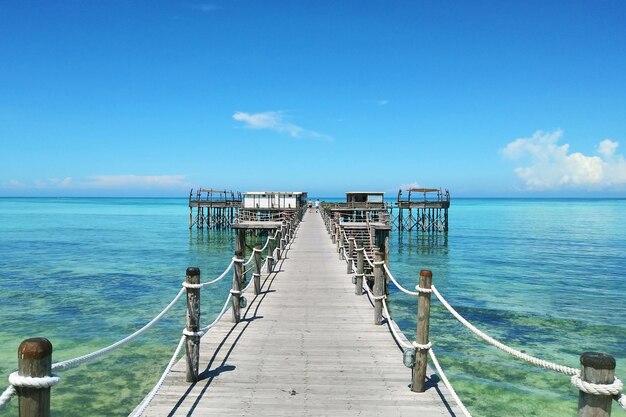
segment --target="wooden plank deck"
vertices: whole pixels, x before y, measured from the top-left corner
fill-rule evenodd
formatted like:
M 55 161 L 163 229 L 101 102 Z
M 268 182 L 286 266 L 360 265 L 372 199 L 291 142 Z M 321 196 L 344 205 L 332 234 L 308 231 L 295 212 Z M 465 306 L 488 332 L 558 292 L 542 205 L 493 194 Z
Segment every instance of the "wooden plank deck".
M 373 325 L 373 309 L 366 295 L 356 296 L 344 261 L 340 261 L 318 214 L 308 213 L 301 223 L 296 235 L 278 266 L 279 271 L 266 277 L 262 293 L 256 297 L 251 293 L 245 294 L 250 301 L 241 322 L 234 326 L 229 313 L 202 338 L 200 366 L 203 371 L 199 383 L 193 384 L 185 383 L 185 365 L 182 359 L 172 370 L 158 394 L 143 415 L 148 416 L 395 416 L 461 416 L 453 400 L 447 401 L 448 393 L 443 384 L 432 383 L 424 394 L 410 392 L 411 372 L 402 363 L 402 354 L 385 325 Z

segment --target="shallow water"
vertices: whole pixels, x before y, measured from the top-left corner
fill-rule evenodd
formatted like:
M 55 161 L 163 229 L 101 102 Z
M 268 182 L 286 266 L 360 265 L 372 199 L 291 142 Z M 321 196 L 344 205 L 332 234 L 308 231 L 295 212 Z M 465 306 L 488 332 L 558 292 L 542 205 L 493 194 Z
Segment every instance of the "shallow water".
M 617 375 L 626 376 L 626 292 L 620 290 L 626 258 L 626 200 L 493 200 L 453 200 L 450 212 L 450 232 L 446 235 L 425 236 L 414 232 L 391 233 L 390 270 L 407 287 L 415 286 L 420 268 L 432 269 L 435 284 L 449 301 L 475 325 L 510 345 L 546 359 L 577 367 L 579 354 L 589 349 L 610 353 L 618 359 Z M 218 274 L 229 264 L 235 243 L 231 232 L 189 232 L 187 199 L 4 199 L 0 199 L 0 323 L 0 374 L 3 378 L 16 368 L 16 350 L 21 339 L 43 335 L 53 341 L 55 362 L 90 352 L 126 336 L 156 315 L 177 293 L 188 266 L 200 266 L 203 282 Z M 460 395 L 475 416 L 574 416 L 578 396 L 566 377 L 526 365 L 489 346 L 459 325 L 438 303 L 434 302 L 430 335 L 441 362 Z M 174 349 L 184 323 L 184 303 L 180 303 L 156 327 L 141 338 L 101 360 L 62 373 L 62 383 L 53 389 L 53 416 L 126 416 L 154 384 Z M 415 300 L 391 288 L 390 303 L 393 315 L 410 338 L 415 333 Z M 215 316 L 228 293 L 229 279 L 203 293 L 203 317 Z M 16 415 L 16 401 L 12 401 L 4 415 Z

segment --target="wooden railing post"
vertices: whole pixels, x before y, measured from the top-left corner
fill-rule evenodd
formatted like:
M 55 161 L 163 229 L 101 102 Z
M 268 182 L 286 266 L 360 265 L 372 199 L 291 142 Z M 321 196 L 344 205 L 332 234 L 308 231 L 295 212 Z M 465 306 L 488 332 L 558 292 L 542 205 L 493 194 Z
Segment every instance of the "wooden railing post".
M 356 248 L 357 258 L 357 270 L 355 280 L 355 295 L 363 295 L 363 288 L 364 266 L 364 247 Z
M 373 289 L 374 301 L 374 324 L 378 325 L 382 325 L 382 312 L 383 308 L 382 304 L 382 300 L 384 296 L 383 273 L 383 266 L 384 262 L 382 259 L 382 254 L 376 250 L 374 257 L 374 285 Z
M 32 338 L 22 341 L 18 348 L 18 375 L 24 377 L 32 377 L 37 378 L 46 377 L 51 375 L 52 356 L 53 347 L 49 340 L 44 338 Z M 37 388 L 22 386 L 16 386 L 16 390 L 19 398 L 19 417 L 50 417 L 50 396 L 51 392 L 50 387 L 44 388 Z
M 336 244 L 336 229 L 335 224 L 333 221 L 331 224 L 331 235 L 332 243 L 335 244 Z
M 344 248 L 343 249 L 344 243 L 344 234 L 343 234 L 340 229 L 339 233 L 339 237 L 337 245 L 337 249 L 339 254 L 340 254 L 340 259 L 344 260 L 344 252 L 343 254 Z
M 234 266 L 233 282 L 231 291 L 232 307 L 232 321 L 237 324 L 240 320 L 240 310 L 241 288 L 240 286 L 243 269 L 243 265 L 244 261 L 243 256 L 243 252 L 238 250 L 239 251 L 235 251 Z
M 420 292 L 418 296 L 418 301 L 417 314 L 418 312 L 417 325 L 416 342 L 420 345 L 427 346 L 429 342 L 429 330 L 430 306 L 431 292 Z M 416 348 L 415 366 L 413 368 L 412 381 L 411 390 L 415 392 L 424 392 L 425 388 L 425 383 L 427 364 L 428 349 L 424 349 Z M 419 288 L 427 290 L 431 290 L 432 280 L 432 272 L 429 270 L 421 270 L 419 277 Z
M 268 274 L 273 272 L 274 260 L 274 248 L 275 238 L 273 237 L 269 237 L 268 247 L 267 262 L 267 270 Z
M 185 283 L 189 285 L 186 288 L 186 298 L 187 302 L 186 307 L 186 328 L 184 333 L 186 337 L 185 348 L 186 346 L 186 382 L 197 382 L 199 373 L 200 336 L 198 333 L 200 329 L 200 288 L 196 286 L 200 285 L 200 269 L 196 267 L 189 267 L 186 271 L 186 278 Z
M 259 295 L 261 287 L 260 283 L 261 271 L 261 253 L 260 246 L 258 243 L 253 250 L 254 260 L 254 271 L 253 275 L 254 285 L 254 289 L 255 295 Z
M 275 250 L 275 260 L 277 261 L 281 260 L 282 248 L 283 226 L 282 228 L 282 225 L 279 231 L 278 231 L 276 239 L 278 240 L 277 250 Z
M 614 381 L 614 372 L 616 365 L 614 357 L 606 354 L 594 352 L 585 352 L 580 356 L 581 370 L 581 381 L 597 384 L 612 384 Z M 612 400 L 612 395 L 593 395 L 579 390 L 578 417 L 609 417 L 611 414 Z
M 353 237 L 349 237 L 351 238 L 348 238 L 348 248 L 346 256 L 347 264 L 347 273 L 349 274 L 353 273 L 353 266 L 352 264 L 354 247 L 355 243 L 355 239 Z

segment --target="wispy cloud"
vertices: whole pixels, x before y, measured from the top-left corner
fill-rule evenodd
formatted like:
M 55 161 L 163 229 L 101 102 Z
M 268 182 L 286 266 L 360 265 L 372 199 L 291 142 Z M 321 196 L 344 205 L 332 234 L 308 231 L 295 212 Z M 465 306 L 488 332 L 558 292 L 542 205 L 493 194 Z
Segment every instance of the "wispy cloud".
M 28 183 L 13 179 L 2 185 L 2 188 L 17 189 L 74 189 L 78 190 L 99 189 L 105 189 L 109 190 L 124 189 L 186 189 L 190 186 L 184 175 L 160 175 L 152 176 L 130 175 L 102 175 L 98 176 L 93 176 L 83 180 L 75 180 L 71 177 L 67 177 L 62 179 L 56 178 L 51 178 L 43 180 L 38 180 Z
M 203 3 L 195 6 L 196 9 L 206 13 L 209 13 L 219 9 L 219 6 L 213 3 Z
M 626 161 L 623 155 L 615 153 L 620 143 L 610 139 L 602 140 L 597 147 L 597 155 L 585 155 L 579 152 L 570 152 L 570 144 L 558 145 L 563 133 L 560 129 L 553 132 L 536 131 L 531 137 L 517 139 L 509 143 L 501 151 L 503 155 L 512 160 L 518 161 L 524 166 L 518 166 L 513 170 L 519 178 L 523 180 L 528 190 L 551 190 L 563 188 L 605 189 L 616 187 L 622 187 L 626 185 Z
M 414 188 L 424 188 L 417 182 L 410 182 L 412 183 L 401 184 L 399 187 L 399 189 L 404 190 L 402 191 Z
M 286 112 L 278 111 L 271 111 L 267 112 L 256 113 L 236 112 L 232 116 L 234 120 L 242 122 L 246 128 L 264 130 L 271 130 L 282 134 L 286 134 L 294 138 L 299 138 L 317 139 L 331 141 L 333 137 L 310 130 L 305 129 L 286 120 L 285 121 Z
M 385 99 L 369 99 L 371 100 L 366 100 L 367 103 L 376 105 L 377 106 L 387 106 L 385 105 L 389 104 L 389 100 Z

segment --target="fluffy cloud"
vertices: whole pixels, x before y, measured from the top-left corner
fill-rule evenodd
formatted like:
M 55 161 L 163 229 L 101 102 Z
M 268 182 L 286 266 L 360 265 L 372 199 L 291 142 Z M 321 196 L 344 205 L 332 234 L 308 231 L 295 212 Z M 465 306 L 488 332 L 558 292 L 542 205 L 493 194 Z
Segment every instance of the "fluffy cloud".
M 516 167 L 514 171 L 530 190 L 546 190 L 564 188 L 604 189 L 613 187 L 626 185 L 626 162 L 622 154 L 616 154 L 619 143 L 606 138 L 597 147 L 597 155 L 585 155 L 579 152 L 570 152 L 570 144 L 558 145 L 559 141 L 563 135 L 561 129 L 553 132 L 537 131 L 529 138 L 519 138 L 506 145 L 502 150 L 503 155 L 512 160 L 519 161 L 523 166 Z
M 286 134 L 294 138 L 309 138 L 327 140 L 333 140 L 330 136 L 325 135 L 309 130 L 304 129 L 301 127 L 285 120 L 284 116 L 284 112 L 273 111 L 256 113 L 236 112 L 232 116 L 234 120 L 242 122 L 246 128 L 272 130 L 282 134 Z

